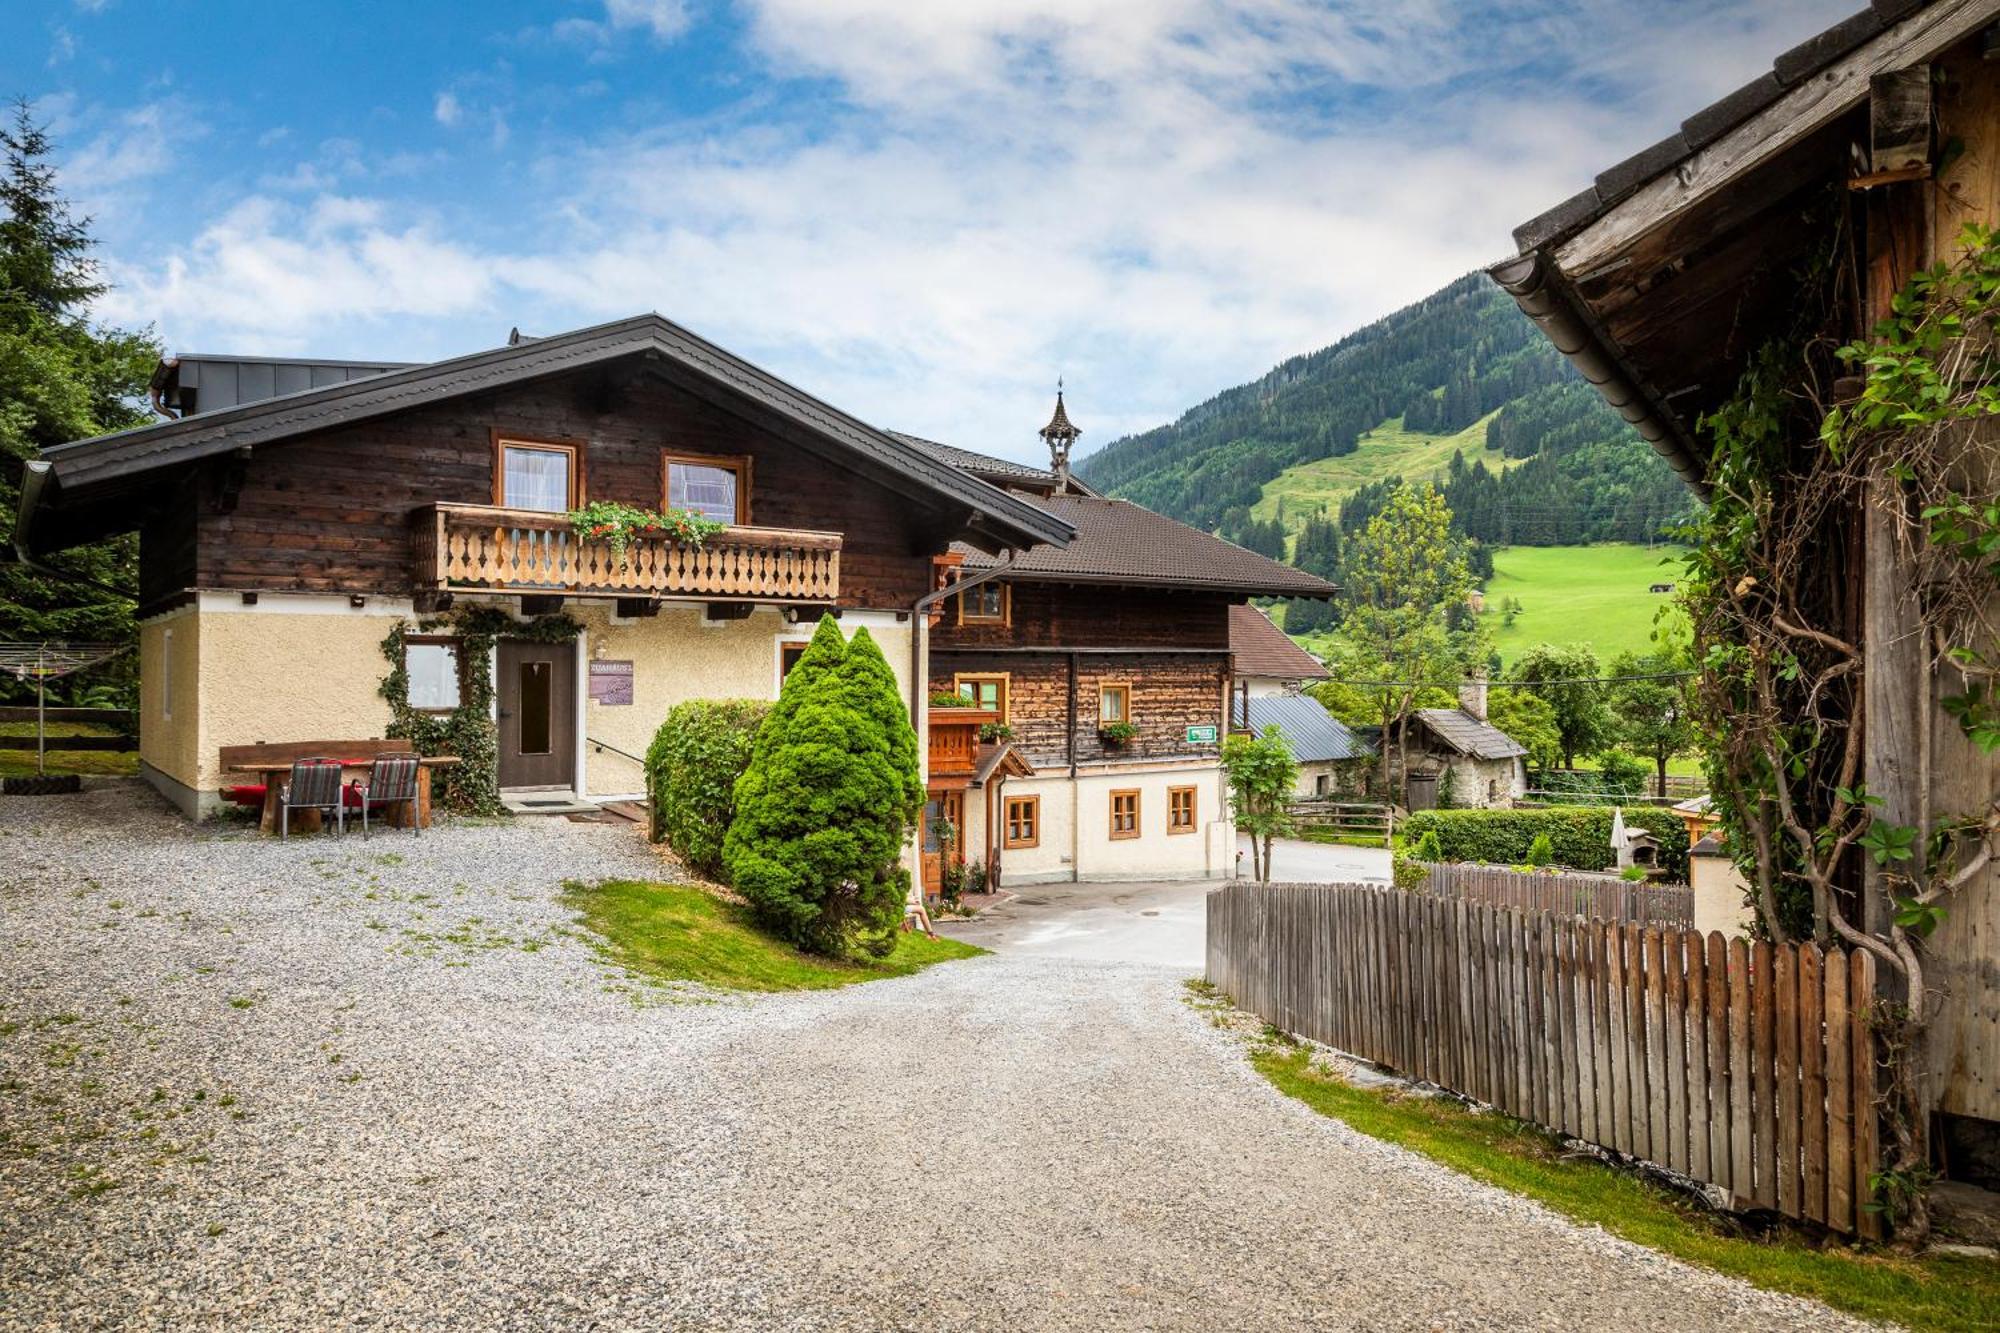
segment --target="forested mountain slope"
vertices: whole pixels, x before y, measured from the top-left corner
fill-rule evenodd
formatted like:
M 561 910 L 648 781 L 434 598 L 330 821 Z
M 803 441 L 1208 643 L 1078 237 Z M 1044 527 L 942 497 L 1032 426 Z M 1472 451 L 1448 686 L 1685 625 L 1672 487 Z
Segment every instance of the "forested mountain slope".
M 1081 462 L 1079 472 L 1099 488 L 1261 548 L 1271 544 L 1251 514 L 1273 480 L 1318 471 L 1330 479 L 1321 496 L 1399 473 L 1413 479 L 1437 476 L 1465 534 L 1492 545 L 1646 540 L 1687 507 L 1687 495 L 1669 469 L 1585 384 L 1502 292 L 1481 274 L 1473 274 L 1321 350 L 1288 360 L 1255 382 L 1224 391 L 1166 426 L 1115 441 Z M 1439 442 L 1450 435 L 1464 452 L 1464 465 L 1439 468 Z M 1330 462 L 1360 452 L 1368 439 L 1367 478 Z M 1291 505 L 1283 526 L 1296 531 L 1317 507 Z M 1258 510 L 1268 527 L 1274 505 Z

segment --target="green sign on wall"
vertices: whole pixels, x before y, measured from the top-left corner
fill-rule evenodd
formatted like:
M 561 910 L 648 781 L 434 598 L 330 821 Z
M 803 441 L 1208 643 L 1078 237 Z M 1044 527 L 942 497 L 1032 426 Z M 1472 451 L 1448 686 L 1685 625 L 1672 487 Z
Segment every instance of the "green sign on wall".
M 1214 744 L 1218 738 L 1218 727 L 1214 724 L 1189 726 L 1186 731 L 1186 739 L 1188 744 Z

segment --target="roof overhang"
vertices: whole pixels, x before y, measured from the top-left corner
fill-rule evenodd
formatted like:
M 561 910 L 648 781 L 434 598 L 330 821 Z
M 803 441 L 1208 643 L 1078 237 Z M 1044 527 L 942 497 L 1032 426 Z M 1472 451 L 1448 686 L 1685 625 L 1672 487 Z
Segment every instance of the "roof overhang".
M 43 452 L 53 471 L 44 495 L 78 496 L 147 484 L 151 474 L 243 450 L 270 445 L 313 431 L 361 422 L 460 396 L 489 392 L 637 357 L 692 388 L 720 389 L 732 401 L 754 407 L 759 420 L 864 472 L 890 479 L 935 500 L 963 509 L 969 539 L 994 548 L 1068 544 L 1074 529 L 1060 518 L 870 426 L 660 317 L 649 314 L 594 327 L 60 445 Z
M 1814 238 L 1797 221 L 1825 189 L 1849 175 L 1854 145 L 1868 146 L 1866 115 L 1872 79 L 1930 61 L 2000 19 L 2000 0 L 1875 0 L 1875 4 L 1780 56 L 1771 71 L 1689 118 L 1675 134 L 1600 174 L 1592 187 L 1515 230 L 1519 254 L 1487 270 L 1580 373 L 1698 492 L 1704 488 L 1705 456 L 1696 436 L 1699 418 L 1733 393 L 1751 351 L 1783 327 L 1791 311 L 1787 283 Z

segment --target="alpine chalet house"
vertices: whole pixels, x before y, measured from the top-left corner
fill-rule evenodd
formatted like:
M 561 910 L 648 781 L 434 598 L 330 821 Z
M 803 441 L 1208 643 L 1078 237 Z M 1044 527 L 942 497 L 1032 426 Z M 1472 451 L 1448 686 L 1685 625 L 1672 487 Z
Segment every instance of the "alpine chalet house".
M 954 832 L 955 847 L 932 847 L 926 874 L 940 854 L 984 862 L 994 883 L 1223 877 L 1235 869 L 1236 838 L 1219 757 L 1232 687 L 1232 618 L 1252 596 L 1330 597 L 1332 584 L 1125 501 L 1100 497 L 1069 475 L 1069 452 L 1078 435 L 1059 393 L 1053 417 L 1040 433 L 1051 449 L 1052 467 L 1044 471 L 916 441 L 1074 531 L 1068 545 L 1042 545 L 1008 556 L 960 543 L 948 558 L 946 576 L 967 586 L 938 607 L 929 642 L 932 695 L 955 695 L 973 705 L 960 729 L 984 733 L 954 744 L 942 739 L 955 710 L 935 706 L 931 713 L 934 815 Z M 945 748 L 960 756 L 957 784 L 948 783 Z
M 1988 694 L 1999 603 L 1986 576 L 1960 573 L 1959 557 L 1923 507 L 1942 489 L 1965 494 L 1976 511 L 2000 491 L 2000 434 L 1989 415 L 1944 432 L 1859 437 L 1862 446 L 1830 450 L 1821 438 L 1828 407 L 1905 400 L 1864 380 L 1872 366 L 1820 357 L 1820 350 L 1874 337 L 1880 320 L 1926 318 L 1927 301 L 1897 299 L 1919 273 L 1975 262 L 1991 273 L 1990 232 L 2000 225 L 2000 0 L 1880 0 L 1778 57 L 1770 71 L 1683 122 L 1674 134 L 1600 174 L 1590 188 L 1515 230 L 1519 253 L 1490 272 L 1580 371 L 1697 492 L 1730 504 L 1762 494 L 1756 529 L 1803 543 L 1795 577 L 1751 548 L 1760 578 L 1733 601 L 1767 645 L 1748 662 L 1782 661 L 1817 683 L 1780 710 L 1776 724 L 1802 730 L 1808 716 L 1828 719 L 1824 772 L 1811 776 L 1808 797 L 1832 796 L 1850 764 L 1882 822 L 1914 829 L 1917 848 L 1949 824 L 1959 828 L 1948 863 L 1930 872 L 1930 887 L 1950 883 L 1933 930 L 1917 939 L 1928 1024 L 1915 1100 L 1903 1120 L 1945 1173 L 2000 1185 L 2000 777 L 2000 752 L 1968 732 Z M 1895 939 L 1914 861 L 1880 865 L 1853 845 L 1829 871 L 1828 896 L 1852 927 L 1880 943 Z M 1716 412 L 1738 398 L 1750 371 L 1780 379 L 1758 454 L 1722 454 Z M 1876 953 L 1889 999 L 1910 979 L 1894 950 Z M 1987 618 L 1966 643 L 1963 623 L 1937 618 L 1955 604 Z M 1935 381 L 1940 402 L 1966 389 L 1949 369 Z M 1829 469 L 1856 461 L 1866 472 L 1837 480 Z M 1768 477 L 1761 493 L 1737 477 Z M 1976 353 L 1964 363 L 1990 377 Z
M 120 530 L 140 533 L 141 763 L 144 776 L 191 817 L 213 810 L 224 787 L 247 779 L 223 769 L 223 747 L 379 739 L 393 721 L 384 679 L 403 667 L 409 707 L 450 714 L 479 680 L 490 679 L 499 729 L 497 784 L 515 803 L 548 806 L 641 793 L 641 754 L 670 706 L 694 697 L 774 697 L 783 673 L 825 612 L 876 637 L 923 723 L 923 618 L 941 556 L 1062 548 L 1073 534 L 1059 507 L 1032 501 L 859 421 L 655 315 L 647 315 L 433 363 L 407 366 L 184 356 L 159 367 L 153 400 L 169 421 L 52 448 L 26 474 L 17 539 L 29 559 Z M 616 544 L 570 517 L 591 502 L 694 512 L 723 526 L 696 546 L 653 531 Z M 483 674 L 464 658 L 459 626 L 478 610 L 493 647 Z M 387 660 L 396 628 L 406 633 L 401 662 Z

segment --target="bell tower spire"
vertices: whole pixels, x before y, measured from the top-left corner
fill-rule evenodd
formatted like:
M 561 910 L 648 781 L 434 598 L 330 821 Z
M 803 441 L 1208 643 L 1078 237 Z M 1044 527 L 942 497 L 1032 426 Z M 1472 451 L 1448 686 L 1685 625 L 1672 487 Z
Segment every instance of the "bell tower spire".
M 1056 494 L 1067 494 L 1070 482 L 1070 455 L 1073 444 L 1082 432 L 1071 423 L 1066 412 L 1063 393 L 1063 382 L 1059 376 L 1057 398 L 1050 422 L 1037 433 L 1049 447 Z

